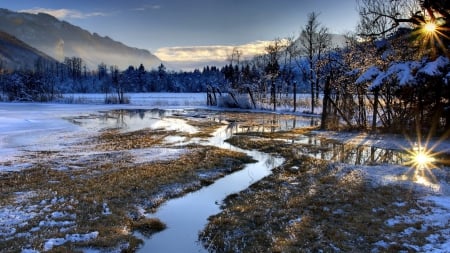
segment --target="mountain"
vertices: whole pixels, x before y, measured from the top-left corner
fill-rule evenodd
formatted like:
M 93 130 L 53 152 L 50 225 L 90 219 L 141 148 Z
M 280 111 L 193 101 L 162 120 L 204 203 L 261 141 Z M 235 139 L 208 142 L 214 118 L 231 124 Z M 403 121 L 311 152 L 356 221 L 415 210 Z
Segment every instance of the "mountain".
M 32 69 L 39 58 L 46 60 L 50 62 L 57 62 L 53 58 L 39 51 L 11 35 L 0 31 L 0 60 L 1 68 L 6 69 L 12 70 L 17 69 Z
M 116 65 L 121 69 L 125 69 L 130 65 L 137 66 L 142 63 L 146 68 L 157 67 L 162 61 L 147 50 L 129 47 L 120 42 L 115 41 L 108 37 L 103 37 L 95 33 L 91 33 L 79 27 L 73 25 L 65 21 L 61 21 L 50 15 L 42 13 L 37 14 L 21 13 L 13 12 L 6 9 L 0 9 L 0 30 L 10 34 L 37 49 L 59 61 L 63 61 L 65 57 L 81 57 L 89 69 L 96 69 L 98 65 L 103 62 L 108 65 Z

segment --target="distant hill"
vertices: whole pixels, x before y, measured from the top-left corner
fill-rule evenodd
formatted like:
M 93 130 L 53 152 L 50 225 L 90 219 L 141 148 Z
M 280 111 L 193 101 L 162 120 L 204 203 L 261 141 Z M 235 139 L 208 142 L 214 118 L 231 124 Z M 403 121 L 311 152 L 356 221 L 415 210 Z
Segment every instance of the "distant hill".
M 79 27 L 73 25 L 65 21 L 61 21 L 50 15 L 42 13 L 37 14 L 21 13 L 13 12 L 6 9 L 0 9 L 0 30 L 10 34 L 37 49 L 59 61 L 63 61 L 65 57 L 81 57 L 90 69 L 96 69 L 98 65 L 103 62 L 108 65 L 116 65 L 121 69 L 125 69 L 130 65 L 137 66 L 142 63 L 146 68 L 157 67 L 162 61 L 147 50 L 129 47 L 120 42 L 115 41 L 108 37 L 103 37 L 95 33 L 93 34 Z
M 53 58 L 39 51 L 11 35 L 0 31 L 0 63 L 2 68 L 10 70 L 19 69 L 33 69 L 37 59 L 41 58 L 51 62 L 57 62 Z

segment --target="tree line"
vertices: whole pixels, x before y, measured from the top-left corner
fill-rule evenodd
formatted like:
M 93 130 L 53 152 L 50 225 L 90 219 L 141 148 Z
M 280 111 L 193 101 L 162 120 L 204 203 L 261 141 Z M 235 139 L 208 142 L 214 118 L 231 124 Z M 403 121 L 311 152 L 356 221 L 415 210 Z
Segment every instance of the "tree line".
M 4 100 L 45 101 L 54 100 L 60 93 L 77 92 L 104 92 L 106 102 L 126 103 L 125 92 L 207 92 L 207 104 L 217 106 L 278 110 L 282 106 L 294 112 L 298 110 L 297 92 L 309 92 L 309 103 L 307 113 L 322 113 L 321 128 L 326 129 L 345 127 L 351 129 L 367 129 L 400 132 L 407 130 L 442 133 L 450 130 L 450 66 L 449 53 L 450 9 L 448 1 L 406 0 L 385 1 L 381 0 L 357 0 L 360 17 L 357 33 L 347 35 L 345 45 L 340 47 L 334 46 L 327 28 L 320 24 L 318 13 L 311 13 L 297 38 L 276 39 L 265 48 L 265 52 L 250 59 L 242 59 L 243 52 L 237 47 L 230 54 L 229 63 L 221 68 L 208 66 L 200 70 L 185 72 L 168 71 L 162 63 L 157 69 L 146 70 L 143 65 L 122 70 L 113 65 L 100 64 L 96 70 L 89 71 L 78 57 L 68 58 L 62 63 L 50 63 L 40 60 L 36 62 L 34 70 L 0 71 L 0 82 Z
M 4 65 L 0 62 L 0 100 L 7 101 L 31 101 L 42 102 L 59 100 L 64 93 L 102 93 L 113 102 L 124 103 L 124 94 L 128 92 L 205 92 L 207 83 L 221 80 L 222 75 L 221 70 L 215 67 L 205 67 L 203 71 L 197 70 L 189 72 L 180 72 L 168 71 L 163 64 L 148 71 L 143 64 L 136 66 L 130 66 L 125 70 L 119 70 L 117 66 L 103 63 L 99 64 L 96 70 L 89 70 L 83 60 L 78 57 L 70 57 L 61 62 L 57 62 L 40 59 L 36 60 L 33 69 L 8 70 L 1 67 Z
M 256 104 L 270 104 L 273 111 L 283 104 L 283 97 L 293 93 L 290 102 L 296 112 L 296 99 L 298 84 L 301 83 L 304 90 L 310 93 L 310 106 L 309 113 L 315 113 L 317 109 L 321 109 L 321 129 L 334 129 L 339 128 L 380 130 L 398 133 L 410 132 L 419 133 L 450 134 L 450 61 L 449 56 L 450 42 L 450 2 L 443 0 L 434 1 L 400 0 L 393 1 L 375 0 L 357 0 L 361 20 L 358 26 L 358 33 L 346 36 L 346 45 L 342 47 L 333 47 L 327 28 L 320 24 L 317 13 L 311 13 L 298 38 L 277 39 L 267 46 L 265 53 L 248 61 L 238 61 L 243 52 L 233 52 L 234 65 L 246 66 L 239 73 L 232 63 L 227 68 L 225 77 L 228 81 L 222 89 L 228 91 L 227 104 L 242 104 L 246 107 L 256 107 Z M 219 87 L 211 87 L 209 100 L 214 103 Z M 252 102 L 242 102 L 237 98 L 243 95 Z M 252 70 L 256 75 L 248 75 L 248 69 Z

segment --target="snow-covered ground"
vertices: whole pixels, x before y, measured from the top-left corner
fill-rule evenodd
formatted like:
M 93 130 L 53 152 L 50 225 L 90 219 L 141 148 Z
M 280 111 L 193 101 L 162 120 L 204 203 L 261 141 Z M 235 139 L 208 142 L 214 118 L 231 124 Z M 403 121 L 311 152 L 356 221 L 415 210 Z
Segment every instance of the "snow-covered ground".
M 80 138 L 93 134 L 85 129 L 64 119 L 68 117 L 87 115 L 101 111 L 123 108 L 158 108 L 162 109 L 171 108 L 205 108 L 206 99 L 205 94 L 131 94 L 132 103 L 127 105 L 107 105 L 101 104 L 104 95 L 84 95 L 84 101 L 94 101 L 93 103 L 79 104 L 6 103 L 0 103 L 0 173 L 28 168 L 26 163 L 21 163 L 19 157 L 23 151 L 38 150 L 60 150 L 66 147 L 67 143 L 74 142 Z M 434 233 L 427 238 L 427 243 L 424 247 L 410 246 L 420 252 L 450 252 L 450 170 L 447 163 L 446 167 L 432 169 L 423 175 L 405 176 L 411 173 L 411 168 L 396 165 L 362 166 L 342 165 L 344 170 L 355 170 L 372 182 L 379 184 L 395 184 L 412 187 L 419 192 L 420 199 L 418 209 L 427 210 L 425 215 L 419 215 L 419 210 L 412 210 L 403 216 L 393 218 L 385 222 L 389 225 L 394 225 L 399 223 L 412 224 L 422 221 L 424 225 L 419 229 L 424 230 L 433 228 Z M 60 199 L 56 198 L 42 201 L 39 206 L 30 206 L 26 208 L 11 205 L 5 206 L 0 206 L 0 236 L 6 238 L 14 235 L 26 237 L 27 234 L 19 235 L 14 231 L 14 226 L 25 224 L 44 210 L 45 206 L 57 203 L 63 208 L 58 212 L 53 213 L 37 229 L 44 229 L 48 226 L 70 227 L 74 219 L 70 211 L 72 200 Z M 329 132 L 314 132 L 324 137 L 341 141 L 393 149 L 408 148 L 417 141 L 399 136 L 394 137 L 381 135 L 374 136 L 365 134 Z M 93 231 L 86 234 L 68 234 L 63 238 L 49 238 L 43 248 L 48 250 L 67 241 L 79 241 L 88 240 L 96 237 L 99 232 Z M 450 153 L 450 141 L 435 139 L 426 143 L 436 151 Z M 22 203 L 36 193 L 30 192 L 17 192 L 16 203 Z M 411 236 L 417 228 L 412 225 L 398 235 L 406 237 Z M 382 248 L 387 246 L 389 242 L 379 241 L 378 246 Z M 23 252 L 37 252 L 25 247 Z M 160 154 L 160 150 L 147 152 Z M 160 155 L 149 155 L 156 158 Z

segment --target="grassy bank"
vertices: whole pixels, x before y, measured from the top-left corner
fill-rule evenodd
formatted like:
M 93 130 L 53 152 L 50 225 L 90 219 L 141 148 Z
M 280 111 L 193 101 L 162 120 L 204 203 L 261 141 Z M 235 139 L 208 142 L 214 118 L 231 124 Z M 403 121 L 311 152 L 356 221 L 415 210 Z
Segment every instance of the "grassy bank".
M 145 129 L 131 132 L 122 132 L 118 130 L 106 130 L 95 136 L 57 151 L 29 151 L 20 161 L 30 164 L 28 168 L 20 171 L 0 174 L 1 196 L 0 204 L 3 212 L 25 217 L 27 221 L 11 223 L 0 231 L 0 248 L 6 252 L 19 252 L 24 249 L 59 252 L 75 252 L 84 248 L 119 249 L 129 252 L 134 251 L 142 241 L 133 236 L 133 231 L 137 230 L 146 236 L 165 228 L 164 224 L 156 219 L 147 219 L 145 213 L 151 212 L 167 199 L 173 198 L 198 189 L 231 172 L 242 168 L 244 163 L 253 162 L 250 158 L 243 154 L 210 146 L 192 144 L 185 146 L 170 146 L 164 143 L 164 138 L 178 135 L 186 137 L 205 138 L 220 125 L 207 121 L 195 123 L 202 135 L 191 136 L 171 131 Z M 156 152 L 155 158 L 144 159 Z M 93 237 L 89 240 L 80 240 L 84 237 Z
M 200 238 L 206 248 L 212 252 L 369 252 L 373 251 L 382 252 L 415 251 L 407 245 L 423 245 L 432 231 L 421 231 L 422 223 L 389 225 L 386 221 L 403 214 L 417 207 L 417 195 L 409 189 L 398 185 L 377 185 L 368 181 L 356 170 L 345 170 L 338 164 L 301 155 L 297 150 L 304 148 L 305 144 L 294 144 L 275 139 L 289 134 L 285 132 L 278 134 L 264 134 L 262 139 L 260 133 L 232 137 L 229 142 L 244 148 L 252 148 L 281 155 L 286 158 L 286 164 L 275 169 L 273 174 L 254 184 L 246 190 L 228 197 L 222 206 L 223 212 L 210 218 L 208 225 L 200 234 Z M 401 234 L 409 226 L 417 229 L 407 240 Z M 424 211 L 418 208 L 417 212 Z

